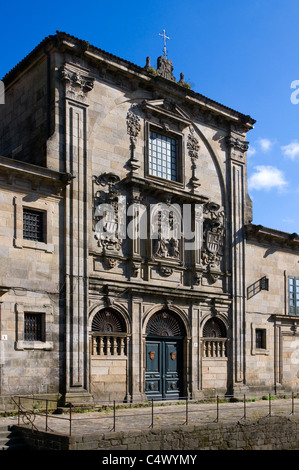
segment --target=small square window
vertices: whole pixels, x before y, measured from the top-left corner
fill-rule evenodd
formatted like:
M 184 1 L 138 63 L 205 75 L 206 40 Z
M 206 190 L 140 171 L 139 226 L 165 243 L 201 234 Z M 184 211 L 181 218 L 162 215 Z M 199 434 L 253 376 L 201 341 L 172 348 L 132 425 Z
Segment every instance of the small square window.
M 256 348 L 259 349 L 266 349 L 266 330 L 264 329 L 256 329 Z
M 45 329 L 44 314 L 40 313 L 26 312 L 24 314 L 24 341 L 40 341 L 45 342 Z
M 36 211 L 31 209 L 23 208 L 23 239 L 41 242 L 44 242 L 44 221 L 45 213 L 42 211 Z

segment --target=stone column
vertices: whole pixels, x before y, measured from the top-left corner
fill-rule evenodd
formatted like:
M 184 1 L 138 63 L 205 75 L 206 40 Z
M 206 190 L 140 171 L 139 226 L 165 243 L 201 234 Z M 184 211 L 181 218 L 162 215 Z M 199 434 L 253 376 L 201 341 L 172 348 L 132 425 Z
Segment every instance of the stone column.
M 229 184 L 228 189 L 230 192 L 228 196 L 230 203 L 230 226 L 231 266 L 232 280 L 231 289 L 233 301 L 232 306 L 232 313 L 233 343 L 232 341 L 233 376 L 234 388 L 241 387 L 245 384 L 245 299 L 246 293 L 244 256 L 245 258 L 245 234 L 244 229 L 246 205 L 247 181 L 245 158 L 244 154 L 248 147 L 248 143 L 243 140 L 243 136 L 236 133 L 231 132 L 226 141 L 228 147 L 229 161 Z
M 65 170 L 73 176 L 72 183 L 66 188 L 65 201 L 65 258 L 66 290 L 65 307 L 66 337 L 65 341 L 66 347 L 66 392 L 70 394 L 76 392 L 80 394 L 88 389 L 89 385 L 88 375 L 88 344 L 87 321 L 88 293 L 87 271 L 88 251 L 88 226 L 91 230 L 87 220 L 87 142 L 86 138 L 87 130 L 87 114 L 88 106 L 86 102 L 87 92 L 93 88 L 93 80 L 89 77 L 84 76 L 81 71 L 64 65 L 61 71 L 61 79 L 65 84 Z

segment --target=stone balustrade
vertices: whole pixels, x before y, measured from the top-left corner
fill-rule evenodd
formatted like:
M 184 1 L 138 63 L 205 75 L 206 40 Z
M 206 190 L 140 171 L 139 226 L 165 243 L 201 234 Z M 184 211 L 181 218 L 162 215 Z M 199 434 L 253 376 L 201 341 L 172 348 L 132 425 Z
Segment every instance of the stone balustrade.
M 123 357 L 127 355 L 127 335 L 124 333 L 110 334 L 112 333 L 93 333 L 91 337 L 91 354 L 95 356 L 100 356 L 104 357 L 111 356 L 123 356 Z
M 227 357 L 227 338 L 204 338 L 202 341 L 202 345 L 203 357 L 208 357 L 206 358 L 213 357 L 218 357 L 222 358 Z

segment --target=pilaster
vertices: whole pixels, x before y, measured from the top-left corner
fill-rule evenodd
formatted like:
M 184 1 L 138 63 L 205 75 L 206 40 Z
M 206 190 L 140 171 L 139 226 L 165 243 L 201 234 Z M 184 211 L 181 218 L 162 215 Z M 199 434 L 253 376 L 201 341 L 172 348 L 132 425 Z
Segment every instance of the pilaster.
M 245 348 L 245 297 L 246 293 L 245 280 L 245 234 L 244 229 L 246 205 L 246 194 L 247 190 L 246 181 L 245 154 L 248 144 L 241 135 L 231 132 L 226 141 L 228 149 L 229 173 L 230 226 L 231 246 L 232 298 L 232 324 L 233 332 L 232 336 L 233 340 L 232 348 L 233 368 L 233 378 L 234 386 L 241 386 L 245 384 L 246 377 Z
M 88 228 L 87 219 L 87 179 L 88 175 L 87 166 L 87 115 L 88 111 L 87 94 L 93 87 L 93 79 L 87 76 L 85 71 L 66 65 L 61 70 L 60 78 L 64 82 L 65 90 L 65 171 L 73 176 L 71 184 L 66 188 L 65 199 L 65 270 L 66 278 L 65 282 L 66 346 L 66 392 L 70 398 L 71 392 L 77 395 L 88 390 L 89 385 L 88 376 L 88 340 L 87 331 L 88 287 L 87 278 L 88 274 L 87 265 Z

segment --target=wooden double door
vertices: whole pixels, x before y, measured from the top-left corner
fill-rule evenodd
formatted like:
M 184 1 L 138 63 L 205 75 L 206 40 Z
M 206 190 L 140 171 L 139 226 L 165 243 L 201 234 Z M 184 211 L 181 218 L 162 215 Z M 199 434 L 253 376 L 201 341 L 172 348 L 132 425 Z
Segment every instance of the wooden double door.
M 162 399 L 176 399 L 183 395 L 183 338 L 157 337 L 158 338 L 149 337 L 146 342 L 146 356 L 145 387 L 145 391 L 148 398 L 157 400 Z

